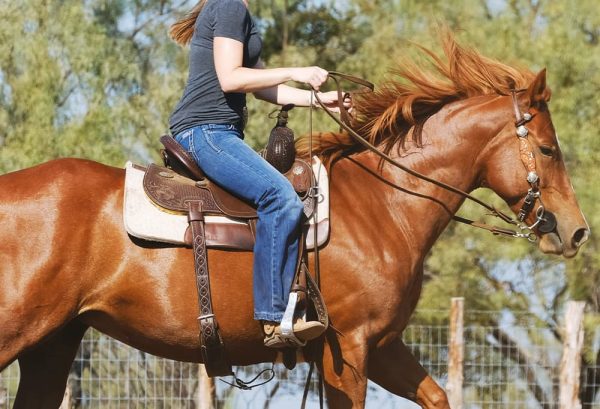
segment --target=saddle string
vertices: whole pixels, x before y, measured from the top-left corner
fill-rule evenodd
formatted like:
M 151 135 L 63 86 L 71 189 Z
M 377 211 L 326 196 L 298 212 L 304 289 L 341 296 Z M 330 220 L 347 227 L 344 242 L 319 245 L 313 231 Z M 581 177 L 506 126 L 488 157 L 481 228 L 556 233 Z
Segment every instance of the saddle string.
M 526 238 L 531 241 L 535 241 L 535 235 L 531 232 L 529 228 L 493 206 L 460 189 L 429 177 L 421 173 L 403 165 L 378 149 L 372 144 L 354 130 L 351 126 L 336 116 L 334 112 L 325 105 L 315 90 L 311 93 L 313 94 L 319 105 L 336 123 L 360 144 L 383 159 L 385 161 L 417 178 L 459 195 L 483 207 L 489 211 L 491 215 L 499 218 L 508 224 L 518 226 L 521 232 L 489 225 L 484 223 L 474 221 L 457 216 L 453 216 L 453 220 L 475 227 L 481 228 L 489 231 L 496 235 L 505 235 L 520 238 Z M 333 71 L 329 73 L 330 78 L 334 78 L 335 83 L 338 88 L 338 97 L 341 93 L 339 82 L 336 77 L 360 84 L 371 90 L 374 90 L 374 85 L 367 81 L 345 74 Z M 343 101 L 338 101 L 341 112 L 344 112 Z
M 273 380 L 275 376 L 274 362 L 271 367 L 265 369 L 258 373 L 255 377 L 248 381 L 244 381 L 240 379 L 233 373 L 231 374 L 234 378 L 234 382 L 229 382 L 222 379 L 218 379 L 222 382 L 238 389 L 247 391 L 252 389 L 263 385 Z M 253 385 L 264 373 L 269 373 L 269 378 L 261 382 L 257 383 Z
M 310 388 L 310 381 L 312 377 L 312 374 L 314 370 L 314 363 L 311 362 L 308 373 L 307 378 L 304 389 L 302 399 L 301 408 L 299 409 L 305 409 L 308 397 L 308 395 Z

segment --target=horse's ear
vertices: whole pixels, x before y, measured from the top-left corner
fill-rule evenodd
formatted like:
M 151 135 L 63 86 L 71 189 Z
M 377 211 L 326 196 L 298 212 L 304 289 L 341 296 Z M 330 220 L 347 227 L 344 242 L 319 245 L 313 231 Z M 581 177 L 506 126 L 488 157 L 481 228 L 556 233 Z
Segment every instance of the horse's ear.
M 551 93 L 550 89 L 546 86 L 546 69 L 544 68 L 537 74 L 535 78 L 529 86 L 527 92 L 531 105 L 541 102 L 546 102 L 550 100 Z

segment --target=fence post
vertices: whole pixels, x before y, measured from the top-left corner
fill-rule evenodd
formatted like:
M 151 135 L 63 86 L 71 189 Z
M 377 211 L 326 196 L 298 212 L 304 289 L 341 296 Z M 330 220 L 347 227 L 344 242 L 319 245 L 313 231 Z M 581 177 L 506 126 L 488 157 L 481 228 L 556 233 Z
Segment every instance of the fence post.
M 71 384 L 72 383 L 68 382 L 67 383 L 64 395 L 63 400 L 59 408 L 60 409 L 70 409 L 72 408 L 71 404 L 72 392 Z
M 197 398 L 198 402 L 197 409 L 215 409 L 215 402 L 216 392 L 215 387 L 214 380 L 208 376 L 204 365 L 200 363 L 198 373 L 198 394 Z
M 450 322 L 449 347 L 448 378 L 446 388 L 450 405 L 454 409 L 462 409 L 463 403 L 463 371 L 464 349 L 464 298 L 460 297 L 451 299 Z
M 0 375 L 0 408 L 5 406 L 8 407 L 8 393 L 7 389 L 4 384 L 1 372 Z
M 584 337 L 583 319 L 584 315 L 585 302 L 568 301 L 564 318 L 565 323 L 563 337 L 563 352 L 560 365 L 559 386 L 559 405 L 560 409 L 581 409 L 581 403 L 579 399 L 580 378 L 581 368 L 581 360 Z

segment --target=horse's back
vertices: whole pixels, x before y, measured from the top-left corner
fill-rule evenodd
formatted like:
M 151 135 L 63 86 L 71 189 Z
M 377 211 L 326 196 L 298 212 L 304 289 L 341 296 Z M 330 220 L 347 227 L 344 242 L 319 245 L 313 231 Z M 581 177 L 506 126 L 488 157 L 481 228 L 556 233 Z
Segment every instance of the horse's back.
M 50 161 L 28 168 L 0 175 L 0 189 L 3 193 L 1 204 L 11 200 L 30 199 L 32 194 L 37 198 L 47 189 L 63 189 L 63 193 L 74 193 L 78 190 L 85 190 L 102 184 L 105 189 L 117 189 L 123 185 L 124 170 L 88 160 L 75 158 L 64 158 Z M 101 193 L 95 188 L 96 193 Z

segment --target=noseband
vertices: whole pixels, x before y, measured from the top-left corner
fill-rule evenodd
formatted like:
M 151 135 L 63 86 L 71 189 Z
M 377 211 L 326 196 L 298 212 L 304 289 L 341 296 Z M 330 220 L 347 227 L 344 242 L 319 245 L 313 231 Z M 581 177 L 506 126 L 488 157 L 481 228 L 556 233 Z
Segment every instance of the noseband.
M 525 125 L 534 117 L 528 113 L 522 114 L 519 107 L 516 94 L 524 90 L 515 90 L 511 91 L 516 120 L 515 124 L 520 143 L 520 156 L 527 171 L 527 179 L 530 187 L 518 215 L 518 221 L 491 205 L 477 198 L 466 192 L 437 180 L 431 178 L 403 165 L 381 151 L 360 135 L 351 127 L 348 112 L 343 105 L 343 100 L 338 100 L 342 120 L 322 102 L 317 92 L 313 90 L 313 96 L 323 110 L 344 130 L 360 144 L 380 157 L 385 161 L 413 176 L 461 196 L 487 209 L 493 217 L 497 217 L 507 223 L 517 227 L 518 231 L 495 226 L 454 215 L 453 220 L 487 230 L 496 235 L 503 235 L 518 238 L 525 238 L 532 242 L 537 240 L 537 236 L 532 229 L 537 228 L 540 233 L 548 233 L 556 229 L 556 217 L 550 212 L 545 210 L 540 198 L 539 177 L 536 171 L 535 158 L 531 144 L 527 138 L 529 132 Z M 372 91 L 375 87 L 372 83 L 356 77 L 336 72 L 330 72 L 329 77 L 334 79 L 338 92 L 338 97 L 343 96 L 338 78 L 350 81 Z M 541 202 L 536 212 L 536 220 L 531 226 L 525 225 L 525 220 L 533 209 L 537 200 Z M 311 147 L 312 145 L 312 109 L 311 111 Z
M 521 160 L 527 172 L 526 179 L 530 186 L 517 217 L 520 223 L 524 223 L 526 219 L 535 207 L 536 201 L 540 202 L 535 214 L 536 218 L 535 222 L 531 225 L 525 228 L 531 231 L 537 227 L 541 233 L 549 233 L 555 229 L 557 224 L 554 214 L 546 210 L 543 205 L 541 199 L 541 192 L 539 189 L 539 177 L 536 170 L 536 164 L 533 149 L 528 138 L 529 130 L 525 125 L 534 117 L 529 113 L 521 113 L 518 103 L 517 94 L 520 91 L 512 90 L 511 93 L 515 115 L 515 119 L 516 132 L 520 145 L 519 151 Z

